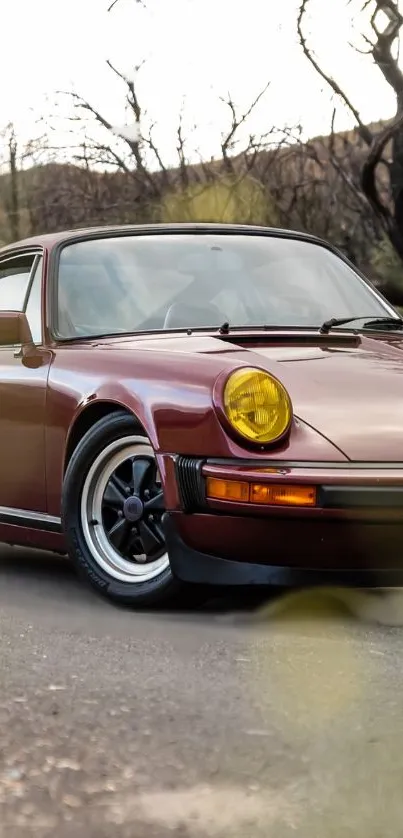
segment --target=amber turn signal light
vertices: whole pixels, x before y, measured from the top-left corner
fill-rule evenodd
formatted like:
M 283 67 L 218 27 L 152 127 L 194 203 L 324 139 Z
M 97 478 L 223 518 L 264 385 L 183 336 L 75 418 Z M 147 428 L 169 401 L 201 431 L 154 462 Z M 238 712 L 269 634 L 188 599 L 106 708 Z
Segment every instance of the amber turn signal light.
M 250 484 L 246 482 L 219 479 L 208 477 L 207 480 L 206 490 L 207 497 L 212 499 L 229 500 L 244 502 L 249 502 L 250 490 Z
M 226 480 L 208 477 L 206 481 L 206 497 L 212 500 L 223 500 L 266 505 L 311 507 L 316 505 L 317 491 L 315 486 L 300 485 L 247 483 L 243 481 Z
M 254 503 L 276 505 L 303 506 L 312 506 L 316 505 L 316 488 L 311 486 L 299 485 L 281 485 L 259 484 L 250 484 L 250 502 Z

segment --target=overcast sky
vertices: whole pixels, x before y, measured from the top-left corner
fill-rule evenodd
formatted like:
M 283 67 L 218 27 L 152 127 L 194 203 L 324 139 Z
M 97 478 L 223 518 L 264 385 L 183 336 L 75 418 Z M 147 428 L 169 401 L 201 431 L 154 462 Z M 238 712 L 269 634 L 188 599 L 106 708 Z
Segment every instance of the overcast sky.
M 12 120 L 22 136 L 30 136 L 35 131 L 34 122 L 41 112 L 54 111 L 54 91 L 73 87 L 89 98 L 112 122 L 121 123 L 124 117 L 119 85 L 104 64 L 108 57 L 125 72 L 131 73 L 134 65 L 146 59 L 139 78 L 140 97 L 156 126 L 158 141 L 167 158 L 173 158 L 178 113 L 183 106 L 188 130 L 196 125 L 190 142 L 207 157 L 218 151 L 221 130 L 225 128 L 227 115 L 219 97 L 230 93 L 241 109 L 246 107 L 268 80 L 271 86 L 254 117 L 252 130 L 265 131 L 271 126 L 302 124 L 308 134 L 327 133 L 332 107 L 329 93 L 301 53 L 296 36 L 296 0 L 212 0 L 145 0 L 149 7 L 145 10 L 130 0 L 120 0 L 112 13 L 107 13 L 108 0 L 30 0 L 2 0 L 3 23 L 0 56 L 0 126 Z M 327 71 L 333 73 L 360 109 L 365 120 L 391 117 L 394 107 L 393 96 L 370 60 L 358 54 L 347 42 L 360 43 L 357 32 L 353 32 L 351 18 L 364 0 L 311 0 L 312 20 L 306 27 L 311 33 L 310 40 Z M 347 127 L 351 120 L 340 107 L 337 127 Z

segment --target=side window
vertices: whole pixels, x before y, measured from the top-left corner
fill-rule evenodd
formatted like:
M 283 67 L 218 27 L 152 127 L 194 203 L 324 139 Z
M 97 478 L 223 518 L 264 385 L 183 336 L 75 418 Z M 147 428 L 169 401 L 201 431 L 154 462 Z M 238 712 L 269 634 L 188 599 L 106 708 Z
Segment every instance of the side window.
M 6 311 L 10 310 L 22 311 L 29 283 L 31 271 L 35 257 L 33 254 L 4 259 L 0 264 L 0 310 Z
M 43 256 L 38 261 L 33 278 L 25 311 L 30 328 L 34 343 L 39 345 L 42 341 L 42 282 Z

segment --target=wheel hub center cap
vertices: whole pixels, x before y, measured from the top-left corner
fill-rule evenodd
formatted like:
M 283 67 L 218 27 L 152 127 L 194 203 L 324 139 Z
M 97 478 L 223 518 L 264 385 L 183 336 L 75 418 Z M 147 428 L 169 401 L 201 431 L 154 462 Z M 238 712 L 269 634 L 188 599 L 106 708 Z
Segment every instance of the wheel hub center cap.
M 138 521 L 142 518 L 144 509 L 143 504 L 140 498 L 136 496 L 131 496 L 125 500 L 123 507 L 123 513 L 126 520 L 133 523 Z

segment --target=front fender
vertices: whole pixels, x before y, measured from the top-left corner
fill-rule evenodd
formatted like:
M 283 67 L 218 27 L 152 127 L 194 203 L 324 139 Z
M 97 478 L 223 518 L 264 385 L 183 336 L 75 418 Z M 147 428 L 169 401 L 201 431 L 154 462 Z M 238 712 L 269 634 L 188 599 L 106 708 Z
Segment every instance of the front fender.
M 282 459 L 302 461 L 345 461 L 345 457 L 326 439 L 299 419 L 294 420 L 289 437 L 279 446 L 264 452 L 230 438 L 221 424 L 213 406 L 212 396 L 214 384 L 219 374 L 227 368 L 228 372 L 242 364 L 241 360 L 226 356 L 205 358 L 205 362 L 197 368 L 196 378 L 194 358 L 184 355 L 173 363 L 168 354 L 151 357 L 154 353 L 137 353 L 130 365 L 126 354 L 115 352 L 104 352 L 101 363 L 94 364 L 94 355 L 89 351 L 80 351 L 78 369 L 72 369 L 75 356 L 72 350 L 60 353 L 51 368 L 48 390 L 46 440 L 48 507 L 51 514 L 59 514 L 66 446 L 76 423 L 85 412 L 105 403 L 128 410 L 141 423 L 162 465 L 166 455 L 177 454 L 209 457 L 266 459 Z

